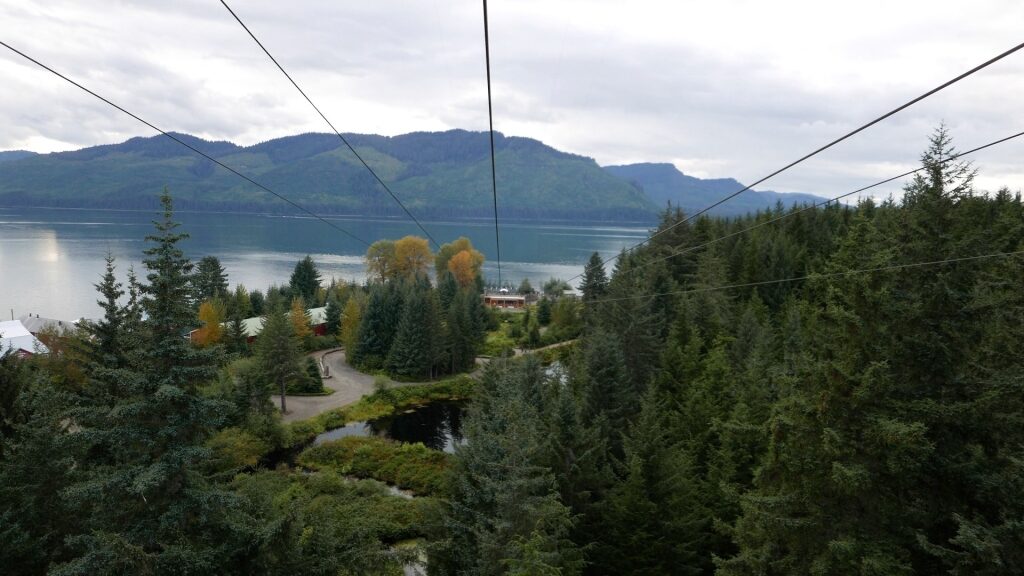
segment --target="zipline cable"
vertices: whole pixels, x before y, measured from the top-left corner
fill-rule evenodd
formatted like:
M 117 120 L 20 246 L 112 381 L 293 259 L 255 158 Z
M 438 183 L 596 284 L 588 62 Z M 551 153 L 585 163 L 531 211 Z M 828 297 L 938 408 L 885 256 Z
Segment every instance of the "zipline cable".
M 369 242 L 340 227 L 282 195 L 191 145 L 171 133 L 164 130 L 70 78 L 1 40 L 0 45 L 28 61 L 45 70 L 125 114 L 212 162 L 311 216 L 319 220 L 338 231 L 369 247 Z
M 404 212 L 408 216 L 436 247 L 440 249 L 440 245 L 377 173 L 352 146 L 349 141 L 330 121 L 292 77 L 228 4 L 224 0 L 220 0 L 221 3 L 281 72 L 303 97 L 373 177 L 377 182 L 401 208 Z
M 660 230 L 640 242 L 629 247 L 627 251 L 633 250 L 649 242 L 654 238 L 715 208 L 775 176 L 780 174 L 822 152 L 844 141 L 876 124 L 958 82 L 1024 48 L 1024 42 L 1013 47 L 924 93 L 891 110 L 811 152 L 763 177 L 665 229 Z M 602 266 L 618 258 L 618 254 L 602 261 Z M 583 272 L 569 279 L 569 282 L 581 277 Z
M 808 205 L 796 210 L 793 210 L 769 220 L 760 222 L 748 227 L 716 238 L 701 244 L 683 249 L 662 257 L 635 266 L 625 271 L 627 275 L 636 271 L 672 258 L 699 250 L 724 240 L 737 236 L 810 210 L 824 206 L 850 196 L 900 179 L 915 174 L 927 168 L 923 166 L 820 202 Z M 1014 139 L 1024 135 L 1023 131 L 953 155 L 936 163 L 936 165 L 942 165 L 962 157 Z
M 501 287 L 501 259 L 496 180 L 495 155 L 494 130 L 492 101 L 489 35 L 487 0 L 483 0 L 483 17 L 485 52 L 488 104 L 489 127 L 493 201 L 495 234 L 497 258 L 498 286 Z
M 1007 257 L 1024 255 L 1024 250 L 1018 251 L 993 253 L 957 258 L 885 266 L 872 268 L 849 270 L 830 273 L 816 273 L 803 276 L 738 284 L 715 286 L 652 294 L 646 294 L 635 296 L 599 299 L 583 302 L 584 305 L 661 297 L 665 296 L 680 295 L 770 285 L 814 279 L 820 279 L 853 275 L 858 274 L 956 263 L 1002 257 Z

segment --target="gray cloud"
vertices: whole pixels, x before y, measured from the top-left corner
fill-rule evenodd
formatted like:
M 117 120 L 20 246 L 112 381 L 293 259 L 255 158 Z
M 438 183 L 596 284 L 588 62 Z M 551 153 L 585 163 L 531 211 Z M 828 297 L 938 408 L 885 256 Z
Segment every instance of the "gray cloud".
M 627 3 L 604 0 L 491 2 L 492 50 L 496 128 L 508 134 L 529 136 L 607 164 L 637 161 L 667 161 L 701 177 L 733 177 L 748 182 L 1020 41 L 1017 24 L 1024 16 L 1024 5 L 1007 0 L 942 5 L 921 1 L 898 3 L 873 0 L 847 5 L 804 1 L 691 3 L 645 0 Z M 0 37 L 167 129 L 247 143 L 325 127 L 221 6 L 213 0 L 143 1 L 58 0 L 30 3 L 0 0 Z M 283 2 L 237 0 L 232 5 L 342 131 L 389 133 L 454 128 L 483 129 L 487 127 L 480 3 L 476 1 Z M 1024 82 L 1024 55 L 1016 55 L 762 186 L 771 189 L 837 194 L 914 166 L 933 126 L 945 119 L 962 149 L 1024 129 L 1024 112 L 1015 102 Z M 0 55 L 0 149 L 58 150 L 118 141 L 149 133 L 146 128 L 5 53 Z M 978 158 L 982 187 L 1024 187 L 1024 174 L 1016 162 L 1022 144 L 1013 143 Z

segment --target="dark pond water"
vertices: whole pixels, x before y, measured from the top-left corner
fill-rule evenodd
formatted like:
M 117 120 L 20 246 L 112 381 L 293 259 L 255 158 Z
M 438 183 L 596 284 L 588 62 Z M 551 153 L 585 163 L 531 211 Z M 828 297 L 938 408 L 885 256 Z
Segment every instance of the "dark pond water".
M 454 452 L 454 447 L 464 441 L 461 432 L 462 404 L 453 402 L 435 402 L 400 414 L 366 422 L 355 422 L 342 427 L 327 431 L 316 437 L 314 444 L 350 436 L 379 436 L 402 442 L 411 443 L 420 442 L 429 448 L 450 453 Z

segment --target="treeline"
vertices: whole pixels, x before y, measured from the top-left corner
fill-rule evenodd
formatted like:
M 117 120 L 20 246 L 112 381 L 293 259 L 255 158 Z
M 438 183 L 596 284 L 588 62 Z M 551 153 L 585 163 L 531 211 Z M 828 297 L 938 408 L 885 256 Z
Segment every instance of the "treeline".
M 452 374 L 473 369 L 490 319 L 481 299 L 482 281 L 480 270 L 485 257 L 464 237 L 440 247 L 436 255 L 431 252 L 427 239 L 408 236 L 397 241 L 381 240 L 371 245 L 366 254 L 368 276 L 371 280 L 363 298 L 350 299 L 343 312 L 342 340 L 345 344 L 348 362 L 362 370 L 371 371 L 384 369 L 392 376 L 409 379 L 433 378 L 443 374 Z M 436 289 L 429 280 L 432 266 L 437 280 Z
M 664 213 L 659 235 L 646 246 L 619 256 L 610 279 L 595 256 L 583 277 L 584 336 L 562 371 L 545 371 L 532 360 L 493 367 L 485 374 L 462 430 L 468 443 L 458 451 L 455 485 L 430 568 L 444 574 L 698 574 L 745 575 L 808 574 L 1024 574 L 1024 268 L 1020 255 L 917 266 L 913 264 L 1024 250 L 1024 206 L 1018 193 L 976 194 L 970 165 L 947 161 L 955 152 L 945 129 L 939 129 L 922 157 L 924 170 L 907 185 L 902 199 L 796 212 L 774 224 L 782 209 L 735 220 L 698 219 L 688 223 L 679 211 Z

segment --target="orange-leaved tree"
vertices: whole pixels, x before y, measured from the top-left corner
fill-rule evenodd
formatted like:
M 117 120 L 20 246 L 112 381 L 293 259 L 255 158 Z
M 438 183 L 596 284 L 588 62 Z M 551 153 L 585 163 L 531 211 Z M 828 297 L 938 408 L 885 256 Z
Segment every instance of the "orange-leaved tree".
M 198 313 L 198 318 L 204 324 L 198 331 L 195 337 L 195 342 L 201 346 L 207 346 L 219 343 L 222 339 L 224 334 L 224 329 L 223 324 L 225 317 L 225 309 L 223 303 L 217 298 L 204 301 L 200 306 Z

